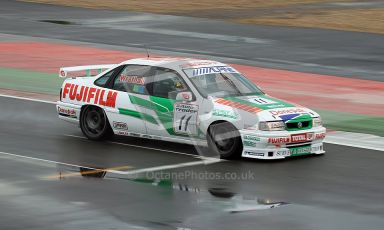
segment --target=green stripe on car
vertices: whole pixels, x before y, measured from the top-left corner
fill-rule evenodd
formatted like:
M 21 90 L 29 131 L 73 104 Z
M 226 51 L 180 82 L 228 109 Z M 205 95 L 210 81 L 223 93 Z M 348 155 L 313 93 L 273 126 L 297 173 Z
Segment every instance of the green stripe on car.
M 132 110 L 127 109 L 119 108 L 119 113 L 125 115 L 137 118 L 148 121 L 149 122 L 158 125 L 158 123 L 154 117 L 148 114 L 142 113 Z

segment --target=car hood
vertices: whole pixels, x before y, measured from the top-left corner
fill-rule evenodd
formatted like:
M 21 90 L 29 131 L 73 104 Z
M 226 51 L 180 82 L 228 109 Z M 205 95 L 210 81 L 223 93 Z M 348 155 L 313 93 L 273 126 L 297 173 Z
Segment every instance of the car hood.
M 251 118 L 256 116 L 258 121 L 287 121 L 303 117 L 315 117 L 319 116 L 317 113 L 309 109 L 296 104 L 292 103 L 268 96 L 269 95 L 261 95 L 239 96 L 234 97 L 232 96 L 217 98 L 213 98 L 214 105 L 215 109 L 229 110 L 236 114 L 240 115 L 244 118 Z

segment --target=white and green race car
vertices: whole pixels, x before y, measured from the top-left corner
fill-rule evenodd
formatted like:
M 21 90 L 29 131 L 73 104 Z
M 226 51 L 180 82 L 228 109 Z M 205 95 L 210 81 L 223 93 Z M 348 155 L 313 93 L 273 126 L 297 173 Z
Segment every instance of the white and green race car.
M 280 159 L 285 157 L 312 154 L 324 154 L 323 141 L 326 131 L 318 114 L 307 108 L 268 96 L 254 84 L 232 67 L 217 61 L 174 58 L 143 58 L 129 60 L 119 64 L 66 67 L 60 69 L 60 76 L 66 78 L 61 89 L 60 98 L 56 105 L 59 118 L 79 124 L 84 135 L 91 140 L 101 140 L 109 137 L 113 134 L 140 137 L 174 142 L 207 146 L 223 158 L 243 157 L 265 159 Z

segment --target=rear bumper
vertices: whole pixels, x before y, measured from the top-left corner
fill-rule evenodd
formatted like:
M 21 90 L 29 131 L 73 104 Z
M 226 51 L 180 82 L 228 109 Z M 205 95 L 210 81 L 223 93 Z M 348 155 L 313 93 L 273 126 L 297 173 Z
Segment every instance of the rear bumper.
M 317 127 L 312 129 L 297 131 L 275 131 L 271 132 L 263 131 L 240 130 L 240 134 L 243 142 L 243 150 L 242 155 L 243 157 L 260 159 L 282 159 L 288 157 L 313 154 L 322 154 L 326 151 L 323 150 L 323 141 L 327 130 L 323 127 Z
M 56 106 L 56 110 L 60 119 L 73 123 L 78 124 L 79 122 L 81 107 L 82 106 L 78 105 L 70 104 L 59 101 L 57 101 Z

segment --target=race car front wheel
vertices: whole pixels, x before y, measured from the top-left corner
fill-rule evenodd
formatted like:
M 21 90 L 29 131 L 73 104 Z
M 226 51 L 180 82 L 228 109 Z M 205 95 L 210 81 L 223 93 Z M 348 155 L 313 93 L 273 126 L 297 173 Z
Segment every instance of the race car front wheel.
M 109 122 L 104 111 L 100 108 L 95 106 L 86 106 L 82 111 L 80 118 L 80 127 L 83 133 L 88 139 L 95 140 L 102 140 L 107 138 L 111 136 L 112 134 L 112 130 L 109 124 Z
M 232 159 L 240 157 L 243 148 L 241 139 L 240 135 L 238 131 L 232 124 L 225 122 L 221 123 L 217 123 L 210 126 L 208 132 L 207 138 L 210 149 L 216 153 L 220 155 L 221 158 L 226 159 Z

